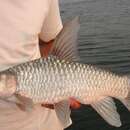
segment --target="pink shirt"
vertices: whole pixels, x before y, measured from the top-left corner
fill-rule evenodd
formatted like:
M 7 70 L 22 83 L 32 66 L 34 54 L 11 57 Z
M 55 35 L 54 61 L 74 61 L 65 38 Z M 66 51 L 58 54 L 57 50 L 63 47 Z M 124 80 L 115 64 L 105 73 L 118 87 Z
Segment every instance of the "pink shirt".
M 58 34 L 62 27 L 62 23 L 60 17 L 58 4 L 58 0 L 3 0 L 5 1 L 1 1 L 0 6 L 0 70 L 2 70 L 6 69 L 11 66 L 24 62 L 40 57 L 38 42 L 38 40 L 39 34 L 42 40 L 47 41 L 52 40 Z
M 62 24 L 59 12 L 58 0 L 2 0 L 0 3 L 0 70 L 3 70 L 15 65 L 18 64 L 34 59 L 39 58 L 40 56 L 38 42 L 39 35 L 42 40 L 47 41 L 51 40 L 56 37 L 56 36 L 60 31 L 62 27 Z M 54 110 L 52 110 L 39 106 L 41 105 L 36 105 L 34 110 L 30 113 L 24 112 L 19 109 L 15 104 L 5 102 L 1 100 L 0 101 L 0 129 L 3 130 L 61 130 L 64 128 L 63 127 L 59 121 Z

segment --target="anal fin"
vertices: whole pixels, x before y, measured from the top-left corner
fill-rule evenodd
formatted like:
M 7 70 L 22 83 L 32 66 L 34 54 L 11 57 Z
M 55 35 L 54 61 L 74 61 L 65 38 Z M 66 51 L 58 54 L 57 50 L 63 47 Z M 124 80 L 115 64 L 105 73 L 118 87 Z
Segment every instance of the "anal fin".
M 70 115 L 71 113 L 69 101 L 65 101 L 67 100 L 63 101 L 62 101 L 54 105 L 54 108 L 56 112 L 58 118 L 61 123 L 61 125 L 65 128 L 69 126 L 72 122 L 70 118 Z
M 101 117 L 111 125 L 116 127 L 120 127 L 121 125 L 120 116 L 117 111 L 115 104 L 112 98 L 109 97 L 105 97 L 105 98 L 97 102 L 91 104 L 91 105 L 101 116 Z

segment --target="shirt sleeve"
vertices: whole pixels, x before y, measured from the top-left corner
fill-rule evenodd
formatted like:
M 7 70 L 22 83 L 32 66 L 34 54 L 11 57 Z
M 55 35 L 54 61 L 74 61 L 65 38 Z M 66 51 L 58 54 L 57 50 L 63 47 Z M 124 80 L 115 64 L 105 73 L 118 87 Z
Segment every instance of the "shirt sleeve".
M 51 0 L 50 3 L 48 14 L 45 19 L 41 30 L 40 35 L 41 40 L 45 41 L 46 42 L 47 42 L 55 38 L 58 33 L 59 33 L 62 28 L 63 27 L 62 22 L 60 15 L 59 4 L 58 0 Z

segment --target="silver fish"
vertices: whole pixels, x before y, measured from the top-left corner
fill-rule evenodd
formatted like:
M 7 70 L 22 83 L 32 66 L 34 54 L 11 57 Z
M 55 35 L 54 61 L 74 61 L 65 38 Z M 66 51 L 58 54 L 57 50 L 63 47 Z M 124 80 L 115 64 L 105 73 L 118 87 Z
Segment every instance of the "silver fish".
M 10 73 L 17 78 L 17 87 L 15 93 L 17 96 L 15 97 L 25 104 L 32 107 L 35 103 L 55 104 L 55 109 L 59 118 L 64 124 L 68 122 L 70 113 L 68 101 L 71 97 L 75 99 L 81 103 L 90 105 L 110 124 L 119 128 L 121 125 L 120 117 L 118 113 L 114 102 L 112 97 L 119 99 L 130 111 L 130 81 L 128 76 L 121 76 L 102 69 L 100 69 L 94 66 L 80 63 L 77 51 L 77 38 L 79 27 L 78 17 L 71 21 L 66 23 L 60 33 L 57 37 L 54 44 L 49 56 L 45 58 L 41 58 L 21 64 L 13 67 L 1 73 Z

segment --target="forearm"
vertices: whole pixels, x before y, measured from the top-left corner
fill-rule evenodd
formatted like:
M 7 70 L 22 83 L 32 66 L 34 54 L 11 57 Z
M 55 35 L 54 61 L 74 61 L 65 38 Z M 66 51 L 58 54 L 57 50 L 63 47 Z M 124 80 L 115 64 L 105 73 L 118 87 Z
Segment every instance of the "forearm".
M 50 40 L 49 42 L 44 42 L 43 40 L 39 39 L 39 44 L 40 52 L 42 57 L 47 57 L 52 46 L 54 40 Z M 47 108 L 54 109 L 54 105 L 50 104 L 42 104 L 42 106 Z
M 40 39 L 39 38 L 39 42 L 40 52 L 42 57 L 47 57 L 52 46 L 54 41 L 54 39 L 49 41 L 50 42 L 45 42 Z M 70 101 L 71 108 L 75 108 L 76 109 L 80 107 L 81 106 L 80 103 L 75 100 L 71 98 Z M 42 104 L 42 106 L 53 109 L 55 107 L 53 105 L 49 104 Z
M 42 57 L 47 57 L 50 50 L 54 41 L 54 39 L 49 41 L 50 42 L 45 42 L 40 39 L 39 38 L 39 42 L 40 52 Z

